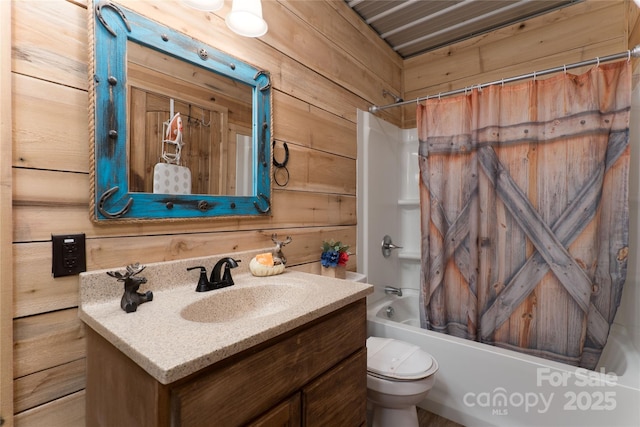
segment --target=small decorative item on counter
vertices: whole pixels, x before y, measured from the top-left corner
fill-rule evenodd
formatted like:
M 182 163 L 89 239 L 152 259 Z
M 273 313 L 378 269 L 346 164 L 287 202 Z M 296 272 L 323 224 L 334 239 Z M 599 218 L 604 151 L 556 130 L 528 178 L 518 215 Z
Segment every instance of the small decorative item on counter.
M 329 240 L 331 241 L 323 241 L 321 259 L 321 275 L 326 276 L 344 279 L 346 276 L 346 267 L 349 257 L 348 246 L 339 241 Z
M 143 294 L 142 293 L 137 292 L 141 284 L 147 283 L 146 277 L 134 277 L 145 269 L 145 266 L 142 266 L 138 263 L 137 263 L 126 266 L 126 272 L 112 271 L 107 272 L 108 275 L 115 278 L 119 281 L 124 282 L 124 288 L 125 290 L 121 300 L 121 308 L 128 313 L 135 312 L 138 306 L 146 302 L 153 300 L 153 294 L 150 290 Z
M 274 259 L 273 253 L 267 252 L 268 253 L 259 254 L 254 257 L 250 262 L 249 267 L 250 271 L 254 276 L 258 276 L 260 277 L 276 275 L 284 272 L 285 268 L 285 264 L 281 262 Z
M 278 241 L 276 232 L 271 237 L 272 240 L 276 245 L 273 251 L 274 260 L 276 263 L 281 262 L 282 264 L 286 264 L 286 258 L 282 251 L 282 247 L 283 247 L 292 241 L 292 238 L 288 235 L 284 241 Z

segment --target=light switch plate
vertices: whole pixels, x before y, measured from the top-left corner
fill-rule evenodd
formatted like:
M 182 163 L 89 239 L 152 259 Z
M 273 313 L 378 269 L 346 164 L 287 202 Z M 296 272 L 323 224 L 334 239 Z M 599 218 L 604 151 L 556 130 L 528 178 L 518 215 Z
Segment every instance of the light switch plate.
M 54 278 L 63 276 L 74 275 L 86 271 L 86 261 L 85 234 L 74 234 L 72 235 L 52 235 L 52 273 Z

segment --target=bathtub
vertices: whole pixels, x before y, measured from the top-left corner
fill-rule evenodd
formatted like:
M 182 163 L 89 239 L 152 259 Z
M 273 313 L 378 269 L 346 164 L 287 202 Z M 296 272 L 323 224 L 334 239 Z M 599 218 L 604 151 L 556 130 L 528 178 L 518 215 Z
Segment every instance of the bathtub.
M 403 297 L 378 295 L 368 301 L 367 315 L 368 335 L 395 338 L 416 344 L 433 356 L 440 366 L 435 385 L 420 407 L 466 426 L 640 426 L 640 359 L 638 351 L 626 337 L 624 328 L 614 324 L 597 370 L 591 371 L 419 328 L 418 290 L 403 289 Z

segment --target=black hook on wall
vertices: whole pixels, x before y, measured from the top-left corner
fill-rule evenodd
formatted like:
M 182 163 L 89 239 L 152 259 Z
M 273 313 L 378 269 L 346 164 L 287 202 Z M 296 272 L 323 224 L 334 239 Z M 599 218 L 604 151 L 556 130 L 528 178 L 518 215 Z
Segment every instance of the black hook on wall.
M 285 167 L 286 167 L 287 164 L 289 159 L 289 151 L 288 146 L 286 142 L 283 142 L 283 146 L 285 151 L 285 157 L 282 163 L 277 161 L 275 157 L 275 151 L 274 152 L 273 161 L 273 165 L 280 168 Z M 273 140 L 272 148 L 275 150 L 276 141 L 277 140 Z
M 272 146 L 273 156 L 272 162 L 275 167 L 273 174 L 274 180 L 278 186 L 283 187 L 288 184 L 290 175 L 288 170 L 286 166 L 289 160 L 289 151 L 287 143 L 283 141 L 283 147 L 285 151 L 285 156 L 282 162 L 277 161 L 275 157 L 275 150 L 276 140 L 273 140 Z M 278 178 L 278 172 L 280 171 L 284 174 L 284 178 Z

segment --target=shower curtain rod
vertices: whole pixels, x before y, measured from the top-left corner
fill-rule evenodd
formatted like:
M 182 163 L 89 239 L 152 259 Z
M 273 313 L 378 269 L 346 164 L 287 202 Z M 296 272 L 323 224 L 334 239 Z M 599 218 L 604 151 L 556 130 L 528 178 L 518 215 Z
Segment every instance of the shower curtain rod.
M 410 104 L 437 97 L 449 96 L 464 93 L 474 88 L 481 89 L 485 87 L 493 85 L 513 82 L 539 76 L 541 76 L 584 66 L 591 65 L 624 58 L 640 57 L 640 45 L 636 45 L 633 49 L 620 53 L 602 57 L 597 57 L 593 59 L 570 64 L 535 72 L 490 82 L 449 91 L 423 97 L 419 97 L 408 101 L 403 101 L 381 106 L 373 105 L 369 107 L 369 112 L 374 114 L 379 111 L 386 109 Z

